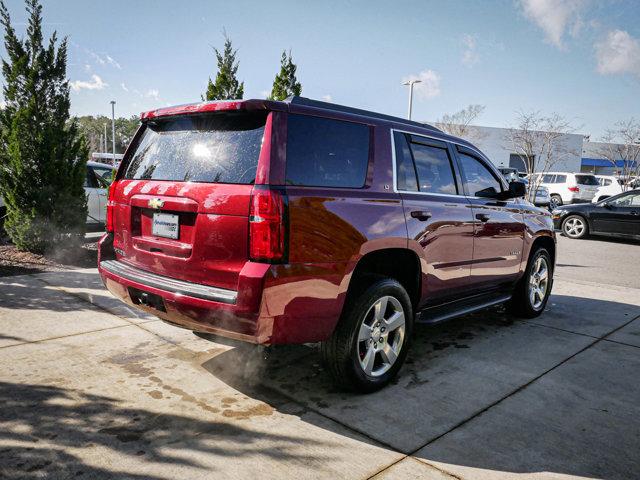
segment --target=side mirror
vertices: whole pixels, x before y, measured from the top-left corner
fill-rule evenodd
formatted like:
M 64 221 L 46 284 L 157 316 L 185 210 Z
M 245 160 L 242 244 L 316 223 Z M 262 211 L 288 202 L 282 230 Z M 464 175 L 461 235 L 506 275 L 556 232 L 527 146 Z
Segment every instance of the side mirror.
M 509 184 L 509 190 L 504 193 L 504 198 L 516 198 L 525 197 L 527 193 L 526 191 L 527 187 L 525 183 L 521 181 L 511 181 Z
M 604 208 L 609 209 L 607 210 L 612 210 L 614 208 L 613 205 L 608 202 L 604 202 L 606 203 L 603 203 Z

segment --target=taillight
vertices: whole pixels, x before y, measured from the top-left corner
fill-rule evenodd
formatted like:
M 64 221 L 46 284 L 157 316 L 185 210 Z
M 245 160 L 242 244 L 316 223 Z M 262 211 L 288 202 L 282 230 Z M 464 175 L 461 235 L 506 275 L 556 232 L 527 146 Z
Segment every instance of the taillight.
M 576 187 L 568 187 L 568 190 L 572 192 L 578 192 L 580 191 L 579 187 L 575 186 Z
M 251 260 L 272 263 L 284 260 L 285 250 L 285 208 L 283 195 L 279 191 L 266 188 L 262 188 L 255 186 L 252 194 L 250 207 L 249 228 L 249 255 Z
M 115 180 L 110 186 L 109 189 L 107 205 L 106 214 L 106 224 L 105 228 L 107 232 L 113 232 L 114 228 L 114 216 L 115 200 L 114 200 L 117 183 Z

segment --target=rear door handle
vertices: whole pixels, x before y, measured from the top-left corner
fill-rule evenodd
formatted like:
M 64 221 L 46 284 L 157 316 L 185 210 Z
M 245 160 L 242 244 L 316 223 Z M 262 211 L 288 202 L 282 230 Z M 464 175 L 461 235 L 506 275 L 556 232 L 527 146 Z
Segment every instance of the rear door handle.
M 476 213 L 476 219 L 481 221 L 482 222 L 486 222 L 489 220 L 490 216 L 490 215 L 482 213 L 478 213 L 477 215 Z
M 425 221 L 429 219 L 432 215 L 430 212 L 426 211 L 411 211 L 410 216 L 411 214 L 411 217 L 416 219 L 420 221 Z

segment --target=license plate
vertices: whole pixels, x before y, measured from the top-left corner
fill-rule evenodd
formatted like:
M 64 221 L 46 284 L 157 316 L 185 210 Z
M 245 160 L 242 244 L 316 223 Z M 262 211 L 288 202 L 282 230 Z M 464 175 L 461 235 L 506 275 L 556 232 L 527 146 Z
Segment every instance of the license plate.
M 174 239 L 179 239 L 179 217 L 178 215 L 162 213 L 153 213 L 152 230 L 152 235 L 157 236 Z

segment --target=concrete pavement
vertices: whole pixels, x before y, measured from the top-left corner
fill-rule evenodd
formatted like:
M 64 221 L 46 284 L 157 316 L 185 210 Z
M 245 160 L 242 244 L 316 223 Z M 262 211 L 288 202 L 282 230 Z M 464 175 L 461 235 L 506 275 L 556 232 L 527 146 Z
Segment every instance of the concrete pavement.
M 561 266 L 547 312 L 533 321 L 512 320 L 498 308 L 434 327 L 418 326 L 412 351 L 396 383 L 375 395 L 361 396 L 335 391 L 321 366 L 317 350 L 308 346 L 278 348 L 265 359 L 261 351 L 229 342 L 213 343 L 127 308 L 104 291 L 94 269 L 0 278 L 0 478 L 248 478 L 467 478 L 637 478 L 640 470 L 640 387 L 637 381 L 640 364 L 640 287 L 621 274 L 616 286 L 575 277 L 574 270 Z M 562 249 L 582 248 L 581 242 L 559 244 Z M 622 272 L 634 265 L 617 266 Z

